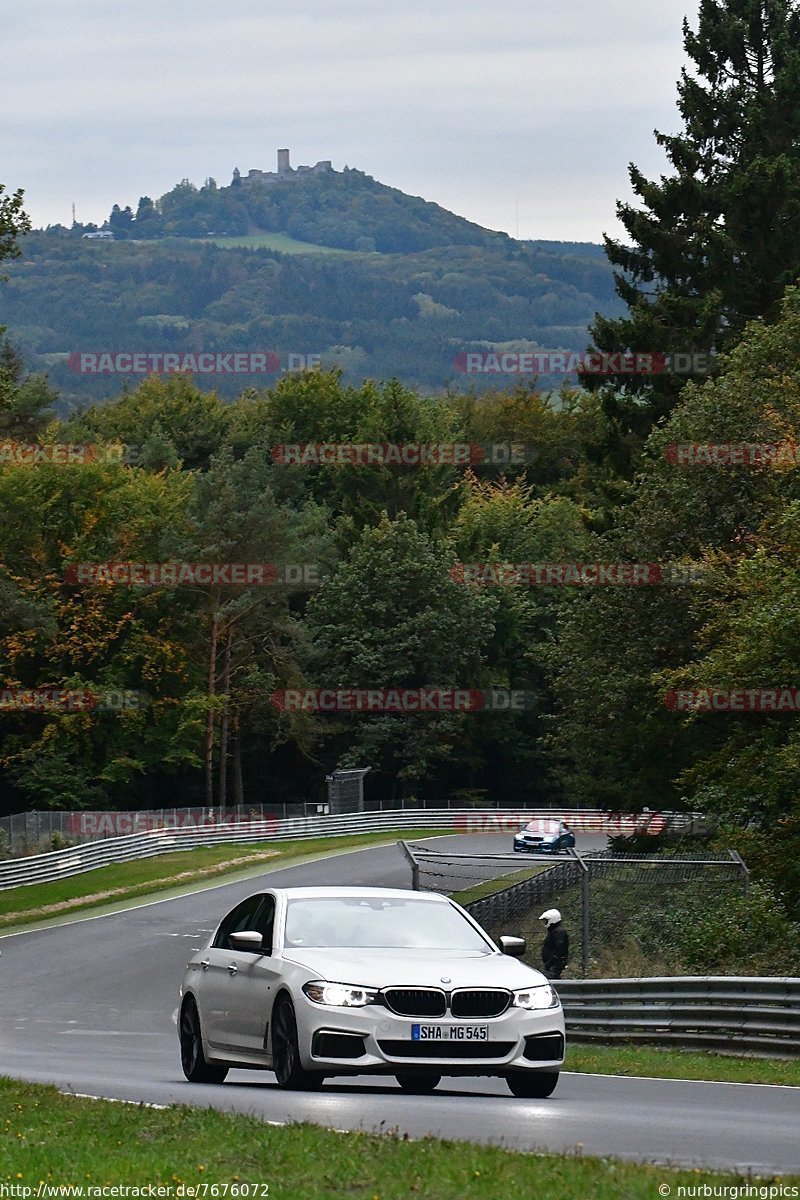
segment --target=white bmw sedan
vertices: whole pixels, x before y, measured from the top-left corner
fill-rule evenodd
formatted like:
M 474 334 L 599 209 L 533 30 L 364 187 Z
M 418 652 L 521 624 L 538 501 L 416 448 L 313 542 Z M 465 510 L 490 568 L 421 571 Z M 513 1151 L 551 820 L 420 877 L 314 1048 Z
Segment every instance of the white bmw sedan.
M 438 894 L 379 888 L 301 887 L 265 890 L 239 903 L 221 922 L 208 944 L 189 961 L 183 984 L 178 1024 L 183 1072 L 189 1081 L 222 1083 L 231 1067 L 272 1069 L 282 1088 L 314 1089 L 329 1075 L 392 1074 L 406 1092 L 430 1093 L 443 1076 L 502 1076 L 516 1097 L 547 1097 L 555 1088 L 564 1054 L 564 1017 L 557 994 L 541 973 L 518 961 L 525 948 L 521 938 L 501 937 L 498 946 L 458 904 Z

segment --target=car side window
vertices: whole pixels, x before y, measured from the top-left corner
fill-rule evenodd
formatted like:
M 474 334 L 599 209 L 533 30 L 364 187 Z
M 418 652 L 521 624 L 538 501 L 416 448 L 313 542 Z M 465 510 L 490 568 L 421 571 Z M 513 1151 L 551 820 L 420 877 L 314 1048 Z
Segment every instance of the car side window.
M 264 897 L 260 895 L 256 895 L 247 898 L 232 910 L 220 925 L 213 942 L 213 948 L 229 949 L 228 940 L 230 934 L 255 928 L 253 921 L 256 913 Z
M 273 936 L 275 913 L 275 898 L 271 895 L 264 895 L 254 917 L 254 923 L 248 927 L 262 933 L 262 948 L 265 954 L 269 954 L 273 946 Z

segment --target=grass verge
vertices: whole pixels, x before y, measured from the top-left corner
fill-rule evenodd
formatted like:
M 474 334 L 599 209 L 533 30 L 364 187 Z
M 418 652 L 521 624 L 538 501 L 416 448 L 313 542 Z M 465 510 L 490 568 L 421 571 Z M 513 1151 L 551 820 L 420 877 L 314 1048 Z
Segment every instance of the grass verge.
M 49 883 L 25 885 L 0 891 L 0 931 L 49 918 L 120 902 L 253 868 L 276 869 L 295 859 L 311 855 L 394 843 L 398 838 L 435 836 L 448 830 L 419 830 L 380 834 L 364 834 L 281 842 L 264 842 L 248 845 L 219 845 L 172 852 L 150 858 L 115 864 Z
M 409 1196 L 433 1200 L 460 1200 L 534 1196 L 539 1200 L 621 1200 L 652 1200 L 666 1182 L 675 1197 L 679 1185 L 742 1186 L 747 1180 L 732 1173 L 656 1167 L 580 1155 L 523 1154 L 498 1148 L 426 1138 L 413 1142 L 399 1136 L 333 1132 L 303 1123 L 275 1128 L 253 1117 L 180 1107 L 162 1109 L 61 1096 L 55 1088 L 0 1078 L 0 1183 L 16 1187 L 13 1194 L 27 1200 L 21 1188 L 29 1187 L 34 1198 L 40 1181 L 56 1186 L 159 1185 L 173 1189 L 163 1196 L 195 1198 L 223 1196 L 222 1185 L 240 1184 L 239 1194 L 258 1200 L 408 1200 Z M 245 1194 L 242 1185 L 257 1185 Z
M 490 880 L 486 880 L 468 889 L 450 894 L 452 899 L 463 906 L 500 891 L 504 890 L 537 874 L 549 868 L 549 864 L 542 864 L 535 867 L 530 867 Z
M 800 1059 L 757 1058 L 693 1051 L 685 1051 L 638 1045 L 616 1046 L 570 1044 L 568 1029 L 567 1034 L 568 1045 L 564 1070 L 614 1075 L 738 1083 L 779 1084 L 800 1087 Z

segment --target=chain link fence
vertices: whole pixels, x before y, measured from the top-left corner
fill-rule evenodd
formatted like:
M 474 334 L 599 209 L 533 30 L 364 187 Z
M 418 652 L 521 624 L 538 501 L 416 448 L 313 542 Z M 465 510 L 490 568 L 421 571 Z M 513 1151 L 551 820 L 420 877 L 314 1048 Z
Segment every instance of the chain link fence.
M 526 869 L 511 861 L 512 856 L 449 855 L 410 844 L 406 849 L 414 864 L 412 886 L 456 895 L 486 881 L 526 875 L 484 896 L 467 901 L 465 906 L 493 938 L 506 933 L 527 938 L 526 960 L 536 967 L 544 931 L 539 919 L 542 910 L 554 907 L 561 912 L 570 937 L 571 960 L 567 975 L 577 976 L 625 974 L 631 955 L 641 954 L 643 969 L 657 965 L 646 960 L 679 914 L 748 896 L 750 874 L 738 854 L 664 853 L 657 857 L 601 851 L 580 856 L 573 851 L 570 858 L 547 867 L 541 860 Z
M 128 811 L 71 811 L 49 810 L 24 812 L 0 817 L 0 859 L 36 854 L 110 837 L 124 836 L 156 829 L 193 829 L 220 823 L 233 824 L 247 820 L 306 818 L 336 813 L 377 812 L 396 810 L 422 811 L 439 808 L 462 808 L 464 804 L 418 800 L 394 801 L 387 799 L 366 800 L 355 795 L 341 796 L 337 795 L 333 808 L 328 800 L 230 806 L 225 808 L 197 806 Z
M 219 807 L 182 807 L 129 811 L 33 811 L 0 817 L 0 859 L 42 853 L 103 838 L 125 836 L 157 829 L 190 830 L 217 824 L 234 824 L 246 821 L 280 821 L 336 814 L 381 813 L 385 812 L 418 813 L 452 812 L 459 815 L 453 828 L 462 833 L 513 833 L 532 816 L 566 815 L 574 829 L 601 829 L 610 833 L 623 833 L 651 829 L 656 832 L 667 826 L 687 830 L 699 827 L 700 818 L 695 814 L 666 814 L 645 812 L 641 814 L 607 814 L 592 810 L 516 806 L 512 809 L 504 808 L 500 803 L 481 800 L 481 807 L 457 797 L 438 801 L 411 798 L 404 800 L 359 797 L 360 789 L 355 787 L 350 794 L 335 794 L 329 800 Z

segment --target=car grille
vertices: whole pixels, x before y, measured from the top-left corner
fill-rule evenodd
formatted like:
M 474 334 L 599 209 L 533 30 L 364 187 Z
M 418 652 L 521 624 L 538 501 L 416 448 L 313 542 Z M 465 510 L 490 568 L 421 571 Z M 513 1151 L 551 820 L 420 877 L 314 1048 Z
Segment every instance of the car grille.
M 449 995 L 438 989 L 392 987 L 385 990 L 383 996 L 386 1006 L 397 1015 L 409 1017 L 443 1017 L 450 1010 L 452 1016 L 461 1019 L 499 1017 L 508 1007 L 511 1000 L 511 993 L 504 989 L 458 989 Z
M 387 1007 L 397 1015 L 413 1017 L 440 1017 L 446 1014 L 447 1002 L 444 992 L 438 989 L 422 989 L 394 987 L 385 990 L 383 994 Z
M 497 1059 L 507 1057 L 514 1047 L 516 1042 L 459 1042 L 428 1040 L 417 1042 L 409 1040 L 378 1040 L 378 1046 L 383 1054 L 391 1058 L 418 1059 Z
M 450 999 L 450 1007 L 452 1015 L 459 1018 L 498 1017 L 508 1008 L 511 998 L 510 992 L 502 989 L 460 989 L 453 992 Z

